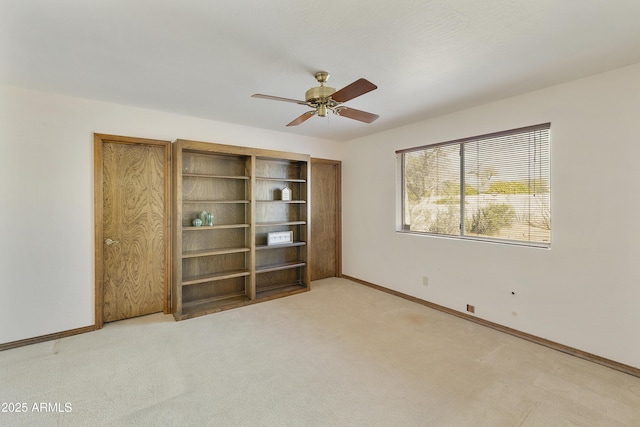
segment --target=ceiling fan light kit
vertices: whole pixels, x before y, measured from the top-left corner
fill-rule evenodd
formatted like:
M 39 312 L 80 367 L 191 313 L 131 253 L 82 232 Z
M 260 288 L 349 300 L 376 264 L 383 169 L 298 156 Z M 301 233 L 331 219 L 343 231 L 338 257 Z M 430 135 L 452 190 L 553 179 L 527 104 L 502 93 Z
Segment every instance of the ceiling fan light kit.
M 341 104 L 378 88 L 377 86 L 363 78 L 359 79 L 347 86 L 337 91 L 336 89 L 325 85 L 330 76 L 328 72 L 324 71 L 320 71 L 314 74 L 320 86 L 314 87 L 306 91 L 305 96 L 305 101 L 260 94 L 254 94 L 252 97 L 295 103 L 313 108 L 313 110 L 304 113 L 300 116 L 292 121 L 286 126 L 297 126 L 316 114 L 320 117 L 326 117 L 330 111 L 339 116 L 345 117 L 367 123 L 371 123 L 379 117 L 378 115 L 342 106 Z

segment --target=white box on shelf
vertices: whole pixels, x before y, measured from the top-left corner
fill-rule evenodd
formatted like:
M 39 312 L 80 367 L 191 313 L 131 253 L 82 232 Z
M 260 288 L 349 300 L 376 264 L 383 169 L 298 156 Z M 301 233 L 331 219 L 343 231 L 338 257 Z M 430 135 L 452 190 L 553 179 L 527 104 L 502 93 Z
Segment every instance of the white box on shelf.
M 286 231 L 282 232 L 269 232 L 267 237 L 267 245 L 274 245 L 292 243 L 293 241 L 293 231 Z

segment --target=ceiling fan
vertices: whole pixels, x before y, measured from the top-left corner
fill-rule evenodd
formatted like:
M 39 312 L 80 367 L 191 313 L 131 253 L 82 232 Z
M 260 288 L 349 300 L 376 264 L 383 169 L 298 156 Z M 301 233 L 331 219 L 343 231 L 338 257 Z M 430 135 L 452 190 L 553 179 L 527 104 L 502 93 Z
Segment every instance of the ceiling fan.
M 306 91 L 305 101 L 260 94 L 255 94 L 251 97 L 296 103 L 302 105 L 306 105 L 314 109 L 311 111 L 307 111 L 286 126 L 297 126 L 316 114 L 321 117 L 326 117 L 330 111 L 339 116 L 345 117 L 367 123 L 371 123 L 379 117 L 378 115 L 355 109 L 341 105 L 345 102 L 355 98 L 373 90 L 377 89 L 377 86 L 365 79 L 361 78 L 339 90 L 324 85 L 330 77 L 329 73 L 325 71 L 320 71 L 314 74 L 316 79 L 319 82 L 320 86 L 312 88 Z

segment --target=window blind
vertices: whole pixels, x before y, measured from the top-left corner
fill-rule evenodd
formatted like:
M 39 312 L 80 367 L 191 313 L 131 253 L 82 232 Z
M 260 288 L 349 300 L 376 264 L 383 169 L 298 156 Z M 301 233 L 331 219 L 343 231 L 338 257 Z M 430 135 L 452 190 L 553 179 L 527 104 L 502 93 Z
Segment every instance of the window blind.
M 514 241 L 549 246 L 551 239 L 550 177 L 550 123 L 398 151 L 398 155 L 402 156 L 403 230 L 407 231 L 503 241 Z

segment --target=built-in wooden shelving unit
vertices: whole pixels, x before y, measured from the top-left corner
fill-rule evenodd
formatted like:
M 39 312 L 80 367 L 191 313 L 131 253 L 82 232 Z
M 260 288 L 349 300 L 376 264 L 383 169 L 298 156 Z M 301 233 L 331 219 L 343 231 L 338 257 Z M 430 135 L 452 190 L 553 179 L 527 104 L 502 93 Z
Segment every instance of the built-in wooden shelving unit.
M 182 140 L 174 142 L 174 198 L 173 282 L 172 303 L 174 315 L 178 320 L 184 319 L 309 290 L 308 246 L 310 213 L 309 206 L 309 156 L 299 154 Z M 268 232 L 293 232 L 293 242 L 268 246 Z M 194 226 L 192 222 L 203 211 L 214 214 L 214 225 Z M 286 186 L 291 192 L 291 200 L 282 200 L 281 192 Z

